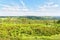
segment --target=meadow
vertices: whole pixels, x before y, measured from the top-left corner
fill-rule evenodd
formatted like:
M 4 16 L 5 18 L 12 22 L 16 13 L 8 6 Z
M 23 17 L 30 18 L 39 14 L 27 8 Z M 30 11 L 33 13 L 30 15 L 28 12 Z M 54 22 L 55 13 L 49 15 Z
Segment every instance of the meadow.
M 57 19 L 52 18 L 50 17 L 51 18 L 47 17 L 0 17 L 0 40 L 60 40 L 60 22 L 59 18 Z

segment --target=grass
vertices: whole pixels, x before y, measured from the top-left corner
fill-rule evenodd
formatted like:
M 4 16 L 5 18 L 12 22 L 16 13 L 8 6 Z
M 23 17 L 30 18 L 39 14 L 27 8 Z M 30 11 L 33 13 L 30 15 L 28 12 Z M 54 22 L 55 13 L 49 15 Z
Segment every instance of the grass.
M 32 20 L 31 21 L 27 19 L 29 21 L 26 21 L 25 20 L 21 22 L 21 20 L 20 19 L 17 19 L 17 21 L 16 22 L 14 20 L 12 21 L 10 20 L 8 21 L 7 20 L 0 21 L 1 23 L 0 23 L 0 40 L 60 40 L 59 36 L 60 37 L 60 24 L 54 23 L 54 21 L 51 22 L 51 20 L 49 21 L 47 20 L 47 23 L 46 20 L 44 21 L 43 19 L 41 24 L 41 21 L 38 20 L 33 20 L 33 23 Z M 18 22 L 18 20 L 20 20 L 20 22 Z M 17 22 L 17 23 L 16 22 Z M 31 23 L 30 23 L 31 22 Z M 37 22 L 37 23 L 36 22 Z M 40 23 L 39 23 L 40 22 Z

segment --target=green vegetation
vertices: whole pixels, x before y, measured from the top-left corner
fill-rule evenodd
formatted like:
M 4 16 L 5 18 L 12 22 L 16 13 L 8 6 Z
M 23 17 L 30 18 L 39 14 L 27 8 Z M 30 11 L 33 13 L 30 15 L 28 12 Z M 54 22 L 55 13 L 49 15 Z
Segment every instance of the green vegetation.
M 27 16 L 25 17 L 0 17 L 0 40 L 60 40 L 59 36 L 60 38 L 60 21 L 58 16 L 58 18 L 56 17 L 39 17 L 31 16 Z

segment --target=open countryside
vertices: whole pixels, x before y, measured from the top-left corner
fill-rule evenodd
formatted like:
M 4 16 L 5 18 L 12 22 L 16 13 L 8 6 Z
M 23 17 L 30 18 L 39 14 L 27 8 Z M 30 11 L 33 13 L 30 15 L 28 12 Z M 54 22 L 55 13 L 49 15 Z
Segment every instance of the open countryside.
M 27 39 L 32 40 L 60 40 L 60 19 L 59 15 L 58 17 L 44 16 L 36 17 L 38 16 L 1 16 L 0 19 L 0 40 L 29 40 Z

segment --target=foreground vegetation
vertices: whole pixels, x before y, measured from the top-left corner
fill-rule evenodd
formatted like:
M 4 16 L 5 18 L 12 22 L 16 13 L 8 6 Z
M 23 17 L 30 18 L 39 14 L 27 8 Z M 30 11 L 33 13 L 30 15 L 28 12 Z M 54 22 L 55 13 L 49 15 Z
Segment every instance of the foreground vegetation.
M 44 19 L 43 17 L 43 20 L 41 16 L 41 19 L 39 19 L 28 17 L 30 18 L 22 17 L 18 18 L 16 17 L 17 18 L 13 17 L 7 17 L 3 18 L 0 18 L 0 40 L 60 40 L 59 36 L 60 38 L 60 20 L 55 19 L 51 20 Z

